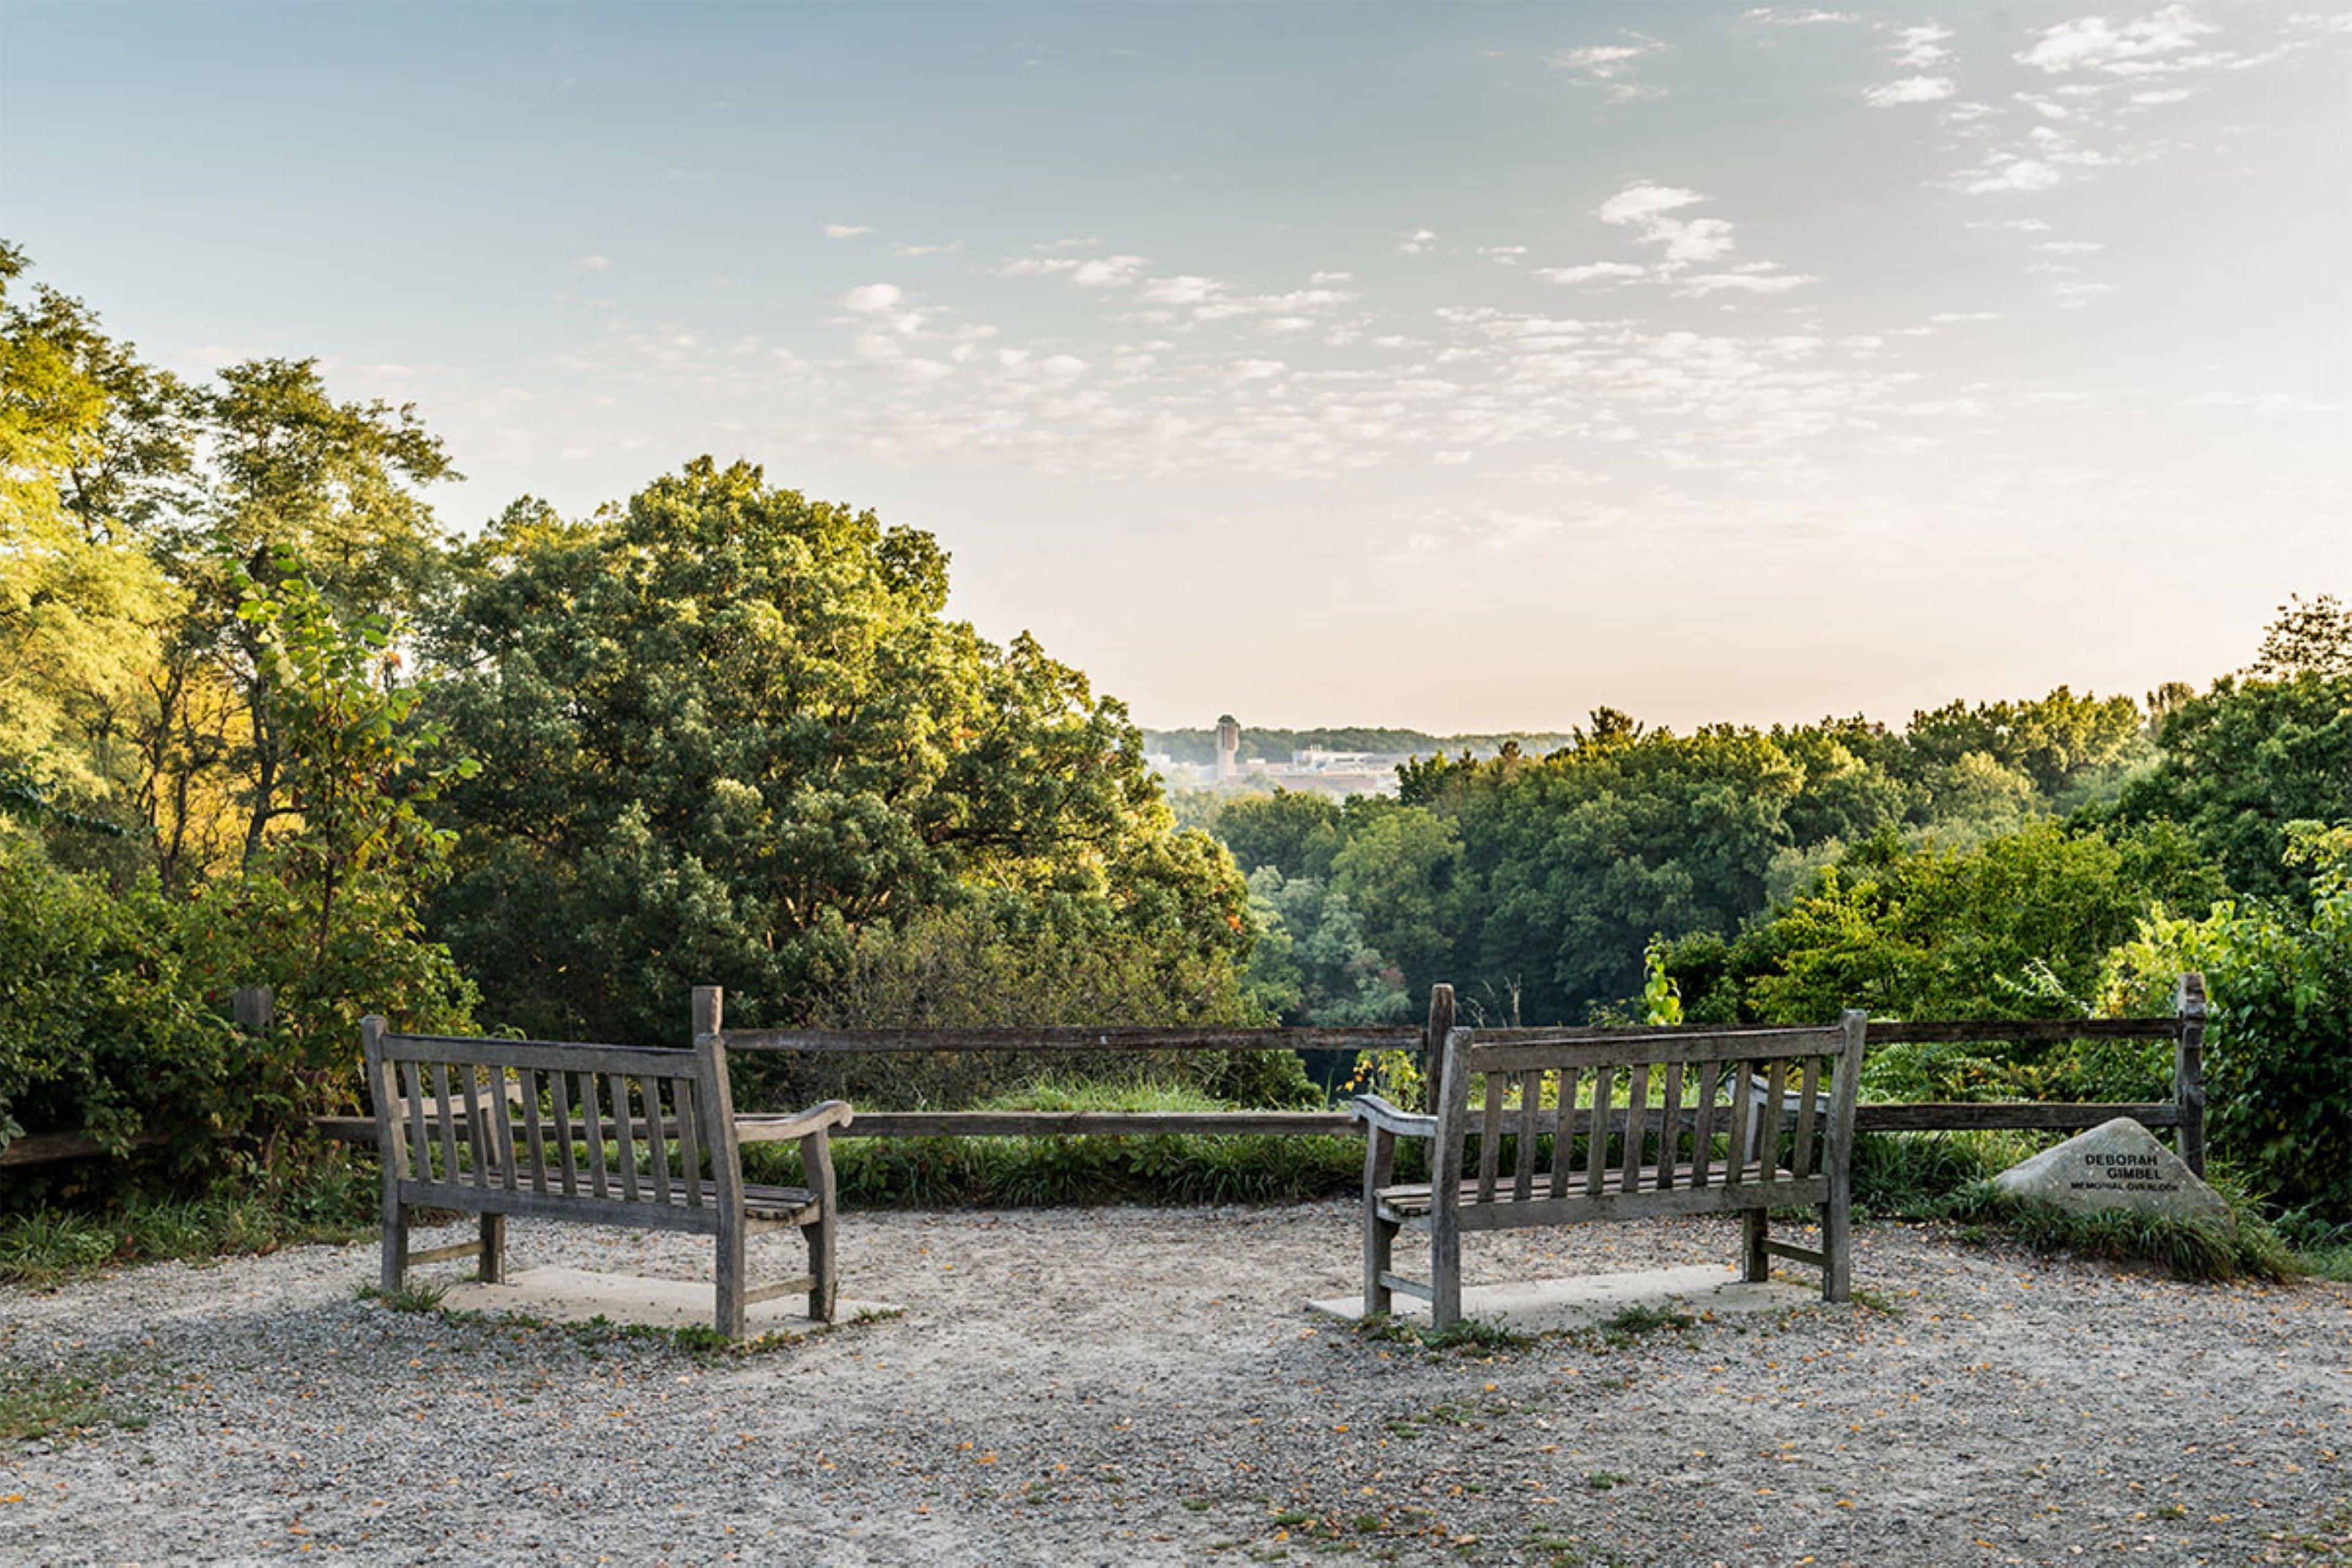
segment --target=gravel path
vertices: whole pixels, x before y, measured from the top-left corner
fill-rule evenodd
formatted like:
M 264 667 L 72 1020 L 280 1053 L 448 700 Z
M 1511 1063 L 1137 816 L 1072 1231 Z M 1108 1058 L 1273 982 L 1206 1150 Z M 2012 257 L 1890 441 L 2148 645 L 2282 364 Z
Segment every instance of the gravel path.
M 16 1363 L 102 1368 L 117 1406 L 146 1425 L 0 1454 L 0 1558 L 11 1562 L 237 1562 L 337 1552 L 363 1562 L 1200 1563 L 1345 1554 L 1412 1563 L 1833 1563 L 2292 1561 L 2352 1528 L 2352 1290 L 2200 1287 L 1962 1246 L 1916 1228 L 1863 1226 L 1855 1274 L 1881 1304 L 1602 1342 L 1556 1340 L 1480 1356 L 1371 1340 L 1306 1315 L 1305 1299 L 1348 1289 L 1358 1268 L 1351 1204 L 1276 1208 L 852 1214 L 843 1228 L 848 1294 L 905 1303 L 906 1312 L 746 1358 L 698 1358 L 669 1345 L 391 1312 L 352 1297 L 373 1273 L 373 1247 L 313 1248 L 200 1268 L 154 1267 L 44 1294 L 0 1291 L 0 1352 Z M 1728 1259 L 1737 1232 L 1719 1222 L 1661 1222 L 1472 1238 L 1472 1281 Z M 511 1262 L 692 1276 L 707 1267 L 707 1243 L 516 1222 Z M 778 1241 L 768 1268 L 796 1271 L 795 1247 Z

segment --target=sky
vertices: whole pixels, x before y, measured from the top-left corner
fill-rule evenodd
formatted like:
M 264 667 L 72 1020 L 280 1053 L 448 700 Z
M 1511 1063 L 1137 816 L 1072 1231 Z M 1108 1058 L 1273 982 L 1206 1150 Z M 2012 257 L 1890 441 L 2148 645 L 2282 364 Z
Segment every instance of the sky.
M 1602 703 L 1672 726 L 1908 714 L 1946 701 L 2203 682 L 2245 662 L 2287 595 L 2352 589 L 2352 5 L 2301 0 L 2156 5 L 1254 4 L 54 5 L 0 0 L 0 232 L 152 359 L 194 376 L 253 355 L 316 356 L 338 395 L 414 402 L 467 478 L 431 492 L 443 521 L 470 531 L 524 493 L 583 514 L 704 453 L 761 463 L 772 481 L 931 531 L 954 555 L 953 612 L 998 641 L 1027 628 L 1150 725 L 1393 723 L 1438 731 L 1566 728 Z

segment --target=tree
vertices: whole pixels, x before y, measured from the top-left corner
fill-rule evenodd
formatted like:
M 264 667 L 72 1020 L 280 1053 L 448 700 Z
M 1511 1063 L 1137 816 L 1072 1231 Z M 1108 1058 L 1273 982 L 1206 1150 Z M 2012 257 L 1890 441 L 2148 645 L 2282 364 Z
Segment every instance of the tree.
M 6 290 L 27 266 L 21 251 L 0 242 L 0 782 L 14 778 L 20 789 L 60 784 L 89 803 L 103 797 L 109 767 L 95 739 L 104 712 L 132 697 L 156 656 L 158 627 L 173 605 L 169 585 L 143 553 L 116 546 L 107 504 L 126 500 L 139 466 L 118 437 L 134 422 L 123 407 L 125 393 L 157 384 L 136 370 L 129 351 L 104 339 L 83 307 L 53 290 L 37 288 L 29 302 L 9 300 Z
M 1325 795 L 1276 788 L 1270 795 L 1244 796 L 1225 802 L 1217 815 L 1213 830 L 1232 852 L 1237 864 L 1249 872 L 1271 865 L 1286 878 L 1321 878 L 1329 875 L 1332 859 L 1341 845 L 1341 806 Z
M 1247 948 L 1246 891 L 1229 858 L 1202 836 L 1176 833 L 1124 710 L 1024 636 L 1000 648 L 944 616 L 948 560 L 929 534 L 768 485 L 757 468 L 698 459 L 595 520 L 558 527 L 538 510 L 511 512 L 472 559 L 476 580 L 440 624 L 433 647 L 453 673 L 436 703 L 457 745 L 495 763 L 449 792 L 441 820 L 460 834 L 457 877 L 434 904 L 434 926 L 477 965 L 493 1016 L 512 1023 L 653 1040 L 676 1039 L 690 984 L 720 983 L 745 1020 L 807 1016 L 868 931 L 978 900 L 1020 904 L 1041 930 L 1125 932 L 1159 943 L 1169 961 L 1234 962 Z
M 2223 678 L 2202 695 L 2182 701 L 2163 717 L 2157 731 L 2161 757 L 2155 768 L 2126 787 L 2112 814 L 2123 823 L 2174 820 L 2186 826 L 2242 896 L 2304 896 L 2310 863 L 2287 857 L 2286 825 L 2297 820 L 2352 823 L 2352 676 L 2328 677 L 2306 670 L 2284 680 Z
M 2294 595 L 2267 629 L 2256 658 L 2247 673 L 2257 679 L 2287 680 L 2307 674 L 2328 679 L 2352 679 L 2352 614 L 2333 595 L 2321 594 L 2307 603 Z

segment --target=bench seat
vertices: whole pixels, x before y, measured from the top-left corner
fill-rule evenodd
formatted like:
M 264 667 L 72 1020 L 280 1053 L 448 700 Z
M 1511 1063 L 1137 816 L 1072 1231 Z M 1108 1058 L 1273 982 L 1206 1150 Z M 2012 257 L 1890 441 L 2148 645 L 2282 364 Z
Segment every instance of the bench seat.
M 1541 1205 L 1574 1205 L 1622 1216 L 1633 1212 L 1687 1212 L 1694 1206 L 1713 1210 L 1727 1206 L 1782 1207 L 1818 1203 L 1825 1188 L 1825 1176 L 1800 1177 L 1785 1167 L 1776 1166 L 1769 1180 L 1760 1162 L 1747 1163 L 1735 1184 L 1720 1163 L 1711 1166 L 1709 1184 L 1702 1188 L 1695 1184 L 1696 1166 L 1688 1161 L 1671 1167 L 1671 1181 L 1661 1184 L 1659 1165 L 1642 1165 L 1632 1191 L 1621 1191 L 1615 1169 L 1601 1192 L 1587 1192 L 1580 1177 L 1570 1192 L 1555 1194 L 1540 1178 L 1525 1197 L 1498 1184 L 1491 1198 L 1480 1198 L 1480 1183 L 1473 1177 L 1458 1184 L 1460 1201 L 1473 1205 L 1486 1203 L 1500 1208 Z M 1425 1220 L 1434 1207 L 1434 1187 L 1426 1183 L 1389 1185 L 1379 1190 L 1377 1201 L 1382 1216 L 1408 1225 Z M 1675 1200 L 1687 1196 L 1687 1205 L 1672 1202 L 1644 1209 L 1642 1201 L 1659 1198 Z

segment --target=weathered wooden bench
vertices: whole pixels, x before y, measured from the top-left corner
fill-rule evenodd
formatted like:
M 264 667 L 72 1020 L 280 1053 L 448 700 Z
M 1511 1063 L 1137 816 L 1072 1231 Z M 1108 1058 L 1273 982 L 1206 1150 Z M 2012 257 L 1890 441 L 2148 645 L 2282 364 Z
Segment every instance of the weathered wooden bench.
M 411 1265 L 476 1253 L 482 1281 L 503 1279 L 506 1217 L 518 1215 L 622 1227 L 709 1234 L 716 1242 L 716 1329 L 740 1340 L 748 1305 L 804 1289 L 812 1320 L 833 1321 L 838 1295 L 835 1258 L 836 1203 L 828 1133 L 852 1122 L 850 1107 L 834 1100 L 793 1116 L 738 1118 L 733 1111 L 724 1046 L 703 1022 L 698 997 L 698 1036 L 691 1050 L 393 1034 L 380 1016 L 362 1020 L 362 1041 L 383 1166 L 382 1289 L 402 1289 Z M 810 1262 L 806 1276 L 752 1287 L 746 1279 L 749 1238 L 795 1226 L 804 1234 Z M 805 1186 L 749 1185 L 740 1175 L 742 1144 L 797 1139 Z M 478 1214 L 479 1240 L 415 1252 L 407 1247 L 410 1214 L 420 1208 Z
M 1406 1114 L 1376 1095 L 1355 1098 L 1351 1112 L 1369 1127 L 1363 1193 L 1365 1315 L 1387 1314 L 1395 1291 L 1429 1300 L 1434 1327 L 1446 1328 L 1461 1318 L 1461 1237 L 1463 1233 L 1702 1213 L 1739 1213 L 1744 1222 L 1744 1278 L 1762 1281 L 1774 1256 L 1819 1267 L 1824 1300 L 1843 1301 L 1850 1292 L 1850 1166 L 1854 1106 L 1864 1039 L 1865 1015 L 1851 1010 L 1836 1026 L 1787 1029 L 1562 1031 L 1555 1037 L 1509 1030 L 1489 1042 L 1469 1028 L 1446 1032 L 1435 1115 Z M 1801 1205 L 1819 1208 L 1822 1245 L 1818 1251 L 1770 1239 L 1769 1211 Z M 1391 1269 L 1394 1237 L 1408 1227 L 1431 1237 L 1431 1277 L 1424 1285 Z M 1391 1181 L 1398 1137 L 1430 1141 L 1432 1182 L 1400 1185 Z M 1473 1082 L 1480 1084 L 1481 1107 L 1472 1109 Z

